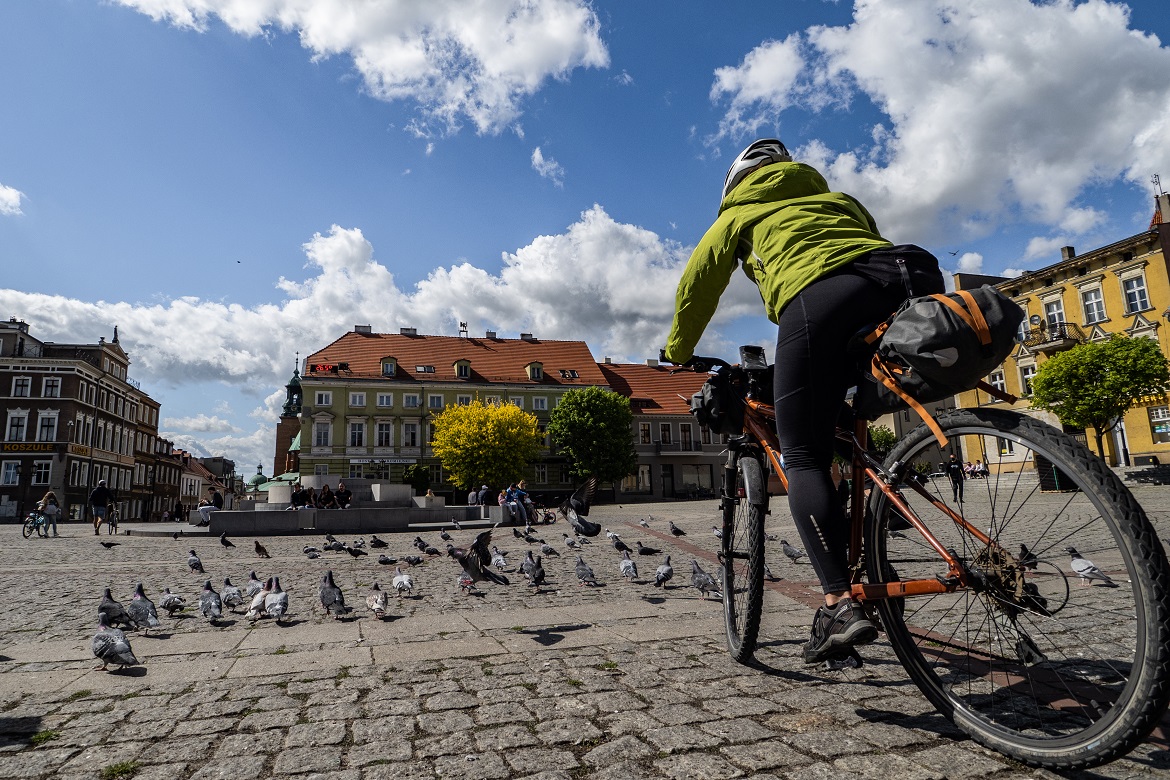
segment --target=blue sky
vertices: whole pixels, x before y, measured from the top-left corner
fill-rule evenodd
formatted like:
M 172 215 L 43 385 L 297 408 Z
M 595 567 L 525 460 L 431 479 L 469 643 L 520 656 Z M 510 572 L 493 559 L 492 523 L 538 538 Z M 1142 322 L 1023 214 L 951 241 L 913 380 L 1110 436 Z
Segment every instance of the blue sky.
M 357 3 L 344 0 L 4 0 L 0 16 L 0 315 L 26 319 L 43 340 L 91 342 L 117 325 L 137 380 L 163 404 L 163 431 L 187 449 L 271 468 L 274 418 L 295 358 L 325 345 L 357 323 L 454 335 L 463 320 L 471 330 L 586 340 L 597 357 L 638 360 L 655 355 L 670 324 L 674 286 L 688 253 L 713 218 L 728 159 L 755 136 L 778 134 L 837 187 L 861 198 L 891 241 L 922 243 L 949 268 L 1008 275 L 1054 262 L 1065 243 L 1085 251 L 1146 229 L 1152 210 L 1152 174 L 1170 178 L 1170 25 L 1163 0 L 1070 2 L 901 0 L 755 2 L 516 0 Z M 755 291 L 737 282 L 701 348 L 730 355 L 739 342 L 772 343 Z

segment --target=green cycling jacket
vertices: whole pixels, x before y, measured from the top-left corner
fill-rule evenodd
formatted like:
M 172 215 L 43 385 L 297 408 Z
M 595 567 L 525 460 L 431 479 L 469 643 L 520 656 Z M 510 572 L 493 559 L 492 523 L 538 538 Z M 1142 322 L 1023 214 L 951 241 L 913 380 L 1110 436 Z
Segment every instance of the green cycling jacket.
M 667 360 L 678 363 L 687 361 L 711 319 L 737 265 L 758 286 L 768 317 L 776 323 L 784 307 L 808 284 L 874 249 L 891 246 L 879 233 L 875 221 L 861 203 L 845 193 L 831 192 L 818 170 L 801 163 L 775 163 L 751 173 L 724 198 L 718 218 L 700 240 L 688 262 L 677 289 L 675 315 L 665 350 Z

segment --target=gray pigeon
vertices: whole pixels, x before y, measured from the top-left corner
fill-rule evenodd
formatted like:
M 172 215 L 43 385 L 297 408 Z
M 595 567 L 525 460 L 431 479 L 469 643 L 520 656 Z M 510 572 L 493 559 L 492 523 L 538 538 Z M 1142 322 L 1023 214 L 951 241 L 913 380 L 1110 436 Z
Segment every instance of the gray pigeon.
M 792 546 L 787 541 L 782 539 L 780 543 L 784 554 L 793 562 L 797 562 L 800 558 L 804 557 L 806 553 L 803 549 Z
M 469 549 L 458 548 L 451 545 L 447 545 L 447 555 L 455 559 L 461 566 L 473 584 L 484 581 L 489 581 L 501 585 L 509 585 L 508 578 L 490 570 L 491 556 L 489 548 L 491 540 L 492 531 L 489 529 L 478 534 Z
M 643 518 L 639 520 L 639 525 L 645 528 L 649 528 L 650 526 L 646 519 L 644 518 Z
M 103 663 L 99 670 L 105 671 L 110 663 L 123 667 L 140 664 L 133 653 L 129 642 L 121 630 L 107 626 L 107 615 L 103 612 L 99 612 L 99 627 L 91 642 L 92 654 Z
M 668 527 L 670 532 L 673 536 L 678 537 L 685 536 L 686 532 L 676 526 L 672 521 L 668 521 Z
M 392 585 L 395 589 L 399 597 L 412 592 L 413 588 L 413 579 L 408 573 L 404 573 L 400 567 L 396 567 L 394 576 L 392 580 Z
M 249 580 L 244 595 L 246 599 L 251 599 L 264 588 L 264 582 L 258 579 L 255 571 L 254 570 L 249 573 Z
M 1118 587 L 1114 581 L 1091 561 L 1081 556 L 1077 550 L 1071 546 L 1065 549 L 1071 555 L 1071 567 L 1073 571 L 1080 579 L 1081 584 L 1087 584 L 1091 585 L 1093 580 L 1100 580 L 1110 587 Z
M 189 550 L 188 564 L 191 571 L 197 573 L 205 573 L 202 563 L 199 557 L 193 549 Z
M 767 563 L 764 563 L 764 574 L 766 578 L 770 581 L 775 582 L 780 579 L 774 575 Z
M 627 553 L 631 551 L 631 549 L 616 533 L 612 538 L 612 544 L 615 550 L 623 553 Z
M 577 535 L 587 537 L 596 537 L 601 531 L 600 524 L 586 520 L 590 506 L 595 496 L 598 485 L 597 476 L 592 476 L 576 491 L 559 507 L 560 511 Z
M 224 606 L 233 609 L 243 604 L 244 597 L 239 588 L 232 584 L 229 577 L 225 577 L 223 589 L 221 592 L 221 599 Z
M 343 594 L 340 588 L 335 584 L 332 571 L 328 570 L 323 577 L 319 589 L 319 595 L 321 603 L 327 614 L 332 614 L 336 619 L 347 612 Z
M 713 592 L 720 595 L 720 587 L 713 577 L 702 569 L 696 560 L 692 558 L 692 569 L 691 584 L 700 591 L 702 599 L 706 600 L 707 594 Z
M 168 586 L 160 596 L 160 600 L 158 605 L 167 611 L 169 616 L 173 616 L 174 612 L 183 610 L 185 607 L 185 599 L 177 594 L 172 593 Z
M 575 538 L 571 537 L 566 533 L 562 533 L 563 538 L 565 546 L 569 548 L 575 550 L 580 548 L 580 544 L 578 542 Z
M 278 577 L 274 577 L 271 591 L 265 596 L 264 603 L 264 610 L 270 616 L 279 624 L 281 618 L 287 613 L 288 607 L 288 594 L 281 589 Z
M 629 551 L 627 550 L 623 552 L 623 557 L 619 564 L 621 576 L 630 581 L 634 580 L 638 577 L 638 573 L 636 563 L 631 559 Z
M 723 539 L 723 533 L 721 529 L 716 525 L 712 525 L 712 531 L 714 536 L 718 539 Z
M 367 606 L 375 615 L 376 619 L 381 620 L 385 618 L 387 603 L 387 593 L 381 589 L 376 581 L 367 594 L 366 599 Z
M 597 582 L 593 571 L 589 565 L 585 562 L 581 556 L 576 557 L 575 572 L 582 586 L 587 585 L 592 586 L 596 586 Z
M 532 571 L 530 580 L 530 584 L 535 587 L 539 588 L 545 584 L 546 573 L 542 565 L 542 559 L 541 555 L 536 557 L 535 567 Z
M 390 557 L 384 554 L 380 554 L 377 560 L 380 565 L 391 565 L 396 563 L 396 559 Z
M 498 549 L 497 547 L 493 546 L 492 549 L 492 558 L 491 565 L 500 571 L 504 571 L 507 569 L 508 565 L 506 558 L 507 553 Z
M 536 565 L 535 559 L 531 550 L 527 550 L 524 561 L 520 564 L 520 573 L 527 579 L 531 579 L 531 574 Z
M 542 554 L 551 557 L 559 557 L 559 555 L 553 547 L 546 543 L 543 543 L 541 549 Z
M 130 599 L 130 606 L 126 607 L 126 614 L 130 615 L 130 620 L 136 627 L 149 631 L 153 628 L 158 628 L 162 623 L 158 622 L 158 609 L 154 608 L 154 602 L 146 598 L 146 594 L 143 590 L 143 585 L 141 581 L 135 589 L 135 594 Z
M 103 591 L 103 596 L 98 608 L 98 612 L 106 614 L 106 622 L 108 626 L 115 627 L 120 626 L 131 627 L 132 623 L 129 616 L 123 606 L 112 598 L 110 587 Z
M 657 567 L 655 575 L 655 587 L 664 587 L 665 583 L 673 577 L 673 570 L 670 563 L 670 555 L 667 555 L 662 564 Z
M 150 628 L 156 628 L 161 626 L 154 603 L 145 595 L 142 583 L 138 583 L 136 589 L 126 610 L 130 620 L 136 628 L 144 629 L 148 632 Z
M 267 582 L 262 584 L 260 589 L 252 597 L 248 611 L 245 617 L 251 620 L 255 620 L 264 612 L 265 602 L 267 597 L 271 592 L 273 584 L 273 579 L 269 578 Z
M 200 595 L 200 609 L 202 614 L 213 626 L 222 616 L 222 601 L 220 596 L 214 589 L 209 578 L 205 583 L 202 591 Z
M 656 555 L 661 553 L 660 549 L 645 546 L 639 541 L 635 542 L 638 554 L 648 556 Z

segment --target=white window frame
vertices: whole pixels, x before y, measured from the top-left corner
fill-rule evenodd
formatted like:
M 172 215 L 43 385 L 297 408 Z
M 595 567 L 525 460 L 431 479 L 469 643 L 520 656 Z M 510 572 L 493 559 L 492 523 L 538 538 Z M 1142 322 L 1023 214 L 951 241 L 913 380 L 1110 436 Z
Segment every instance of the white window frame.
M 1143 272 L 1122 278 L 1121 283 L 1126 315 L 1131 315 L 1151 308 L 1147 282 Z M 1138 301 L 1131 302 L 1131 293 L 1136 297 L 1141 297 Z M 1135 284 L 1132 291 L 1128 287 L 1131 283 Z
M 659 443 L 663 445 L 668 445 L 673 444 L 673 428 L 670 422 L 663 422 L 659 424 Z
M 356 421 L 350 420 L 348 427 L 348 446 L 352 448 L 361 448 L 365 447 L 365 433 L 366 425 L 364 421 Z
M 989 385 L 1001 392 L 1006 392 L 1006 379 L 1004 371 L 1002 369 L 998 369 L 989 373 L 987 381 Z
M 42 396 L 48 398 L 59 398 L 61 393 L 62 381 L 60 377 L 44 377 L 42 383 Z
M 510 397 L 509 401 L 514 405 L 520 409 L 524 409 L 524 397 Z
M 42 486 L 50 484 L 52 473 L 52 460 L 37 460 L 32 462 L 32 472 L 30 484 L 34 486 Z
M 14 486 L 19 484 L 19 461 L 11 460 L 13 461 L 4 461 L 0 467 L 0 485 L 9 486 Z
M 402 428 L 402 447 L 419 447 L 419 427 L 417 422 L 404 422 Z
M 427 402 L 428 404 L 427 408 L 431 410 L 440 410 L 444 408 L 444 396 L 440 394 L 428 394 Z
M 319 390 L 315 392 L 316 406 L 332 406 L 332 391 L 325 391 Z
M 547 464 L 534 464 L 534 483 L 539 484 L 547 484 Z
M 1066 321 L 1064 308 L 1062 299 L 1058 297 L 1044 302 L 1044 320 L 1049 328 L 1053 328 Z
M 1100 287 L 1093 287 L 1081 290 L 1080 296 L 1085 325 L 1090 325 L 1107 321 L 1104 297 Z
M 55 442 L 56 440 L 58 425 L 58 410 L 41 410 L 38 412 L 37 433 L 37 442 Z
M 31 396 L 32 380 L 31 376 L 14 376 L 12 384 L 12 397 L 17 398 L 27 398 Z
M 1021 385 L 1021 394 L 1025 396 L 1030 396 L 1033 394 L 1032 381 L 1037 371 L 1036 364 L 1026 364 L 1019 366 Z
M 329 476 L 329 465 L 326 463 L 319 463 L 314 465 L 314 476 Z
M 364 408 L 366 405 L 366 393 L 364 392 L 355 391 L 349 393 L 349 406 L 352 408 Z
M 9 442 L 27 441 L 28 421 L 29 414 L 28 410 L 10 410 L 6 422 L 4 433 L 4 441 Z M 20 438 L 13 438 L 14 431 L 13 424 L 19 421 L 20 434 Z
M 470 378 L 470 363 L 461 362 L 456 364 L 456 377 L 462 379 L 466 379 Z
M 394 408 L 394 393 L 378 393 L 376 406 L 379 408 Z
M 431 485 L 441 485 L 444 481 L 443 468 L 441 464 L 428 464 L 428 471 Z
M 386 448 L 394 446 L 394 424 L 391 422 L 381 421 L 376 423 L 375 434 L 375 447 Z
M 403 409 L 416 409 L 420 407 L 420 396 L 416 393 L 412 394 L 408 393 L 403 393 Z
M 325 421 L 315 421 L 313 425 L 313 447 L 328 447 L 332 446 L 332 423 Z
M 464 406 L 472 404 L 472 395 L 457 395 L 456 400 L 456 405 Z
M 651 424 L 648 422 L 639 422 L 639 444 L 652 444 L 652 437 Z
M 396 361 L 390 360 L 383 360 L 381 364 L 381 375 L 384 377 L 394 377 L 396 374 Z
M 500 396 L 494 395 L 490 395 L 485 397 L 485 405 L 500 405 Z
M 548 407 L 547 398 L 542 396 L 532 397 L 532 411 L 547 411 Z

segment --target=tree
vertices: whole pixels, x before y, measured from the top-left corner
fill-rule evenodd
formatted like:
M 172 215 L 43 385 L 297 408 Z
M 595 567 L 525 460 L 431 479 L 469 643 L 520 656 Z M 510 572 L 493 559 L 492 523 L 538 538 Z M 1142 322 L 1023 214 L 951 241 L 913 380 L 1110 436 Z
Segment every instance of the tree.
M 1093 428 L 1099 453 L 1104 455 L 1103 443 L 1104 435 L 1118 424 L 1126 411 L 1141 397 L 1164 393 L 1170 385 L 1170 367 L 1156 340 L 1144 338 L 1132 338 L 1115 335 L 1106 341 L 1085 343 L 1057 355 L 1042 364 L 1033 379 L 1032 406 L 1054 412 L 1063 424 L 1079 428 Z
M 871 449 L 882 459 L 893 449 L 897 442 L 896 433 L 886 426 L 868 425 L 868 431 Z
M 563 395 L 558 406 L 550 414 L 548 432 L 556 446 L 568 456 L 571 473 L 580 480 L 595 475 L 599 481 L 607 482 L 619 480 L 634 472 L 638 463 L 633 444 L 633 416 L 630 410 L 629 399 L 616 393 L 596 387 L 570 390 Z
M 538 456 L 541 444 L 535 417 L 512 404 L 485 404 L 477 400 L 469 404 L 448 406 L 433 419 L 433 451 L 440 460 L 451 482 L 466 490 L 483 485 L 504 486 L 523 478 L 528 464 Z
M 417 494 L 421 494 L 430 487 L 430 478 L 429 469 L 423 464 L 419 463 L 415 463 L 407 466 L 404 470 L 403 479 L 403 484 L 411 485 Z

